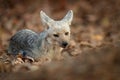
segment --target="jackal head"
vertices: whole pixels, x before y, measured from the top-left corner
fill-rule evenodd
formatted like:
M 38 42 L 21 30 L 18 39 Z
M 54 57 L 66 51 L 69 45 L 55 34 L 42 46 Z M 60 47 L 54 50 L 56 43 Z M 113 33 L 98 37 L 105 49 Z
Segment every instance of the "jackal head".
M 65 48 L 69 43 L 70 37 L 70 28 L 71 22 L 73 18 L 73 13 L 71 9 L 62 20 L 56 21 L 47 16 L 42 10 L 40 13 L 40 14 L 42 22 L 46 27 L 45 29 L 47 33 L 48 34 L 47 39 L 51 44 L 53 44 L 63 47 L 61 48 Z

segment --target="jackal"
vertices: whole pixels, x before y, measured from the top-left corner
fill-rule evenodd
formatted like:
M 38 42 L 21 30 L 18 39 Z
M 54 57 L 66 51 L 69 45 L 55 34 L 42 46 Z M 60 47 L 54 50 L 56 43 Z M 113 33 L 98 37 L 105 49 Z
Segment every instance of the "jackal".
M 71 22 L 73 18 L 73 12 L 71 9 L 62 20 L 56 21 L 54 20 L 49 17 L 42 11 L 40 13 L 41 20 L 45 27 L 45 30 L 43 32 L 39 33 L 39 34 L 33 31 L 28 29 L 24 29 L 19 31 L 14 35 L 11 37 L 10 42 L 8 49 L 8 53 L 14 55 L 18 55 L 18 53 L 20 53 L 24 56 L 32 57 L 34 59 L 40 58 L 44 56 L 45 56 L 51 59 L 55 56 L 60 56 L 61 54 L 61 50 L 62 48 L 66 48 L 68 46 L 70 38 L 70 28 Z

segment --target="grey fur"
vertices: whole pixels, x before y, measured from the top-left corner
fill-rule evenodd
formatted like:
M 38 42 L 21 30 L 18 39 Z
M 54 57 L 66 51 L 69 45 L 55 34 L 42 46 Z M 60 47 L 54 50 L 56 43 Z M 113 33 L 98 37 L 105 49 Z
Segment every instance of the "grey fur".
M 36 57 L 42 55 L 37 53 L 40 53 L 39 49 L 40 51 L 40 46 L 41 46 L 43 41 L 41 40 L 45 39 L 43 38 L 47 36 L 45 34 L 44 36 L 42 35 L 44 32 L 40 34 L 38 34 L 30 30 L 26 29 L 23 30 L 19 31 L 10 39 L 10 44 L 8 49 L 8 53 L 10 53 L 14 55 L 16 55 L 22 51 L 22 52 L 26 52 L 27 54 L 26 55 L 31 57 L 36 58 Z M 37 51 L 36 52 L 36 53 L 33 52 Z

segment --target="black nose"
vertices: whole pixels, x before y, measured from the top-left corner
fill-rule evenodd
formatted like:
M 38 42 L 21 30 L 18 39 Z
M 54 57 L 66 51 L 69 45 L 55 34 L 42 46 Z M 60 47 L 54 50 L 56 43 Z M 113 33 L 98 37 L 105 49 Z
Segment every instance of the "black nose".
M 62 42 L 62 47 L 64 48 L 69 44 L 67 42 Z

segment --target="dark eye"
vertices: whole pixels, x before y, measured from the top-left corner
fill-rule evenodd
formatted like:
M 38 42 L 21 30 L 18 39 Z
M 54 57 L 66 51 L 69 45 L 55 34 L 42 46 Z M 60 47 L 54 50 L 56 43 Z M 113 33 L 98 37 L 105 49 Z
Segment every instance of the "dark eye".
M 65 32 L 65 35 L 68 35 L 69 33 L 70 32 Z
M 57 34 L 53 34 L 54 37 L 59 37 L 59 35 Z

